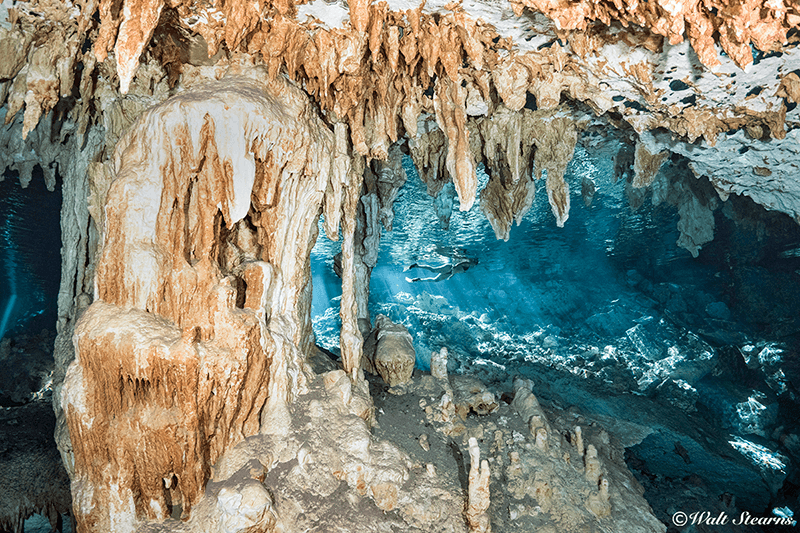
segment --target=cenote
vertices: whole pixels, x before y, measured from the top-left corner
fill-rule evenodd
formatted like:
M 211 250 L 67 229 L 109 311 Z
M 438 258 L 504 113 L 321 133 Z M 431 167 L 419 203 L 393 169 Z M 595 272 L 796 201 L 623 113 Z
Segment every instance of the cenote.
M 766 212 L 746 198 L 731 197 L 714 210 L 714 240 L 704 245 L 696 258 L 678 245 L 680 213 L 675 207 L 632 188 L 617 170 L 619 145 L 605 141 L 590 150 L 579 144 L 567 171 L 572 207 L 564 228 L 557 227 L 545 191 L 538 191 L 531 209 L 505 242 L 497 239 L 479 205 L 460 213 L 447 188 L 437 200 L 428 195 L 409 156 L 403 159 L 407 179 L 395 203 L 392 231 L 381 228 L 380 253 L 370 281 L 370 317 L 382 314 L 409 328 L 416 353 L 416 372 L 428 372 L 432 351 L 448 348 L 450 372 L 477 376 L 499 395 L 511 395 L 514 377 L 530 378 L 540 402 L 568 411 L 572 408 L 602 422 L 626 448 L 626 462 L 645 489 L 645 495 L 659 520 L 670 525 L 674 513 L 681 510 L 712 511 L 714 516 L 740 508 L 766 516 L 790 517 L 797 510 L 798 486 L 796 459 L 800 450 L 797 403 L 800 283 L 800 228 L 787 216 Z M 314 295 L 312 314 L 317 344 L 335 357 L 339 352 L 341 282 L 334 268 L 341 244 L 326 238 L 320 222 L 320 235 L 311 256 Z M 698 182 L 681 157 L 674 157 L 663 164 L 655 185 L 672 181 Z M 478 171 L 479 193 L 489 179 L 482 166 Z M 467 271 L 448 268 L 468 261 Z

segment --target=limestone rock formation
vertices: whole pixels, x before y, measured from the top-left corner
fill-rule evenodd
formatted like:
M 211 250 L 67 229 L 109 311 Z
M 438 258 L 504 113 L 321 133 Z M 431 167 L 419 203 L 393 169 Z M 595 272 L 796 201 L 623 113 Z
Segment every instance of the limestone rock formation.
M 411 378 L 416 360 L 413 339 L 404 325 L 395 323 L 385 315 L 377 315 L 375 323 L 375 327 L 365 345 L 365 366 L 368 371 L 374 374 L 379 374 L 386 383 L 391 387 L 405 383 Z
M 436 431 L 410 445 L 411 453 L 423 461 L 435 456 L 436 450 L 459 443 L 459 453 L 469 458 L 468 491 L 465 516 L 471 531 L 585 531 L 603 528 L 611 531 L 662 532 L 667 528 L 653 516 L 642 496 L 643 490 L 623 464 L 623 447 L 595 422 L 585 431 L 569 424 L 581 415 L 575 411 L 544 407 L 536 398 L 530 380 L 516 379 L 513 403 L 497 402 L 497 408 L 480 416 L 468 416 L 466 411 L 457 409 L 450 398 L 449 383 L 430 374 L 412 380 L 404 396 L 389 393 L 375 399 L 376 405 L 387 411 L 394 402 L 402 405 L 419 404 L 419 415 L 412 410 L 404 415 L 405 422 L 394 434 L 431 427 Z M 378 423 L 385 426 L 379 414 Z M 439 463 L 447 464 L 440 456 Z
M 469 490 L 468 505 L 466 513 L 470 533 L 491 533 L 491 526 L 489 518 L 486 512 L 490 505 L 489 481 L 490 477 L 490 468 L 487 460 L 480 461 L 480 450 L 476 440 L 473 436 L 469 441 L 470 468 L 469 477 Z
M 317 229 L 313 223 L 325 197 L 327 210 L 338 209 L 337 199 L 324 195 L 330 181 L 340 177 L 334 171 L 333 135 L 317 122 L 299 119 L 308 111 L 306 98 L 281 80 L 257 77 L 232 76 L 178 96 L 147 112 L 121 141 L 110 172 L 115 175 L 104 202 L 103 235 L 96 275 L 96 300 L 83 315 L 76 329 L 76 357 L 66 376 L 62 396 L 74 454 L 73 494 L 78 525 L 83 531 L 133 530 L 140 518 L 164 519 L 173 505 L 160 481 L 173 479 L 185 517 L 200 498 L 211 467 L 226 449 L 267 427 L 284 425 L 289 402 L 305 387 L 304 363 L 297 347 L 307 343 L 310 325 L 300 297 L 308 284 L 307 257 Z
M 70 7 L 55 0 L 41 0 L 29 6 L 5 9 L 0 87 L 8 103 L 7 124 L 25 107 L 22 131 L 26 136 L 60 99 L 68 103 L 72 91 L 82 97 L 66 107 L 82 134 L 91 128 L 88 117 L 100 109 L 98 120 L 106 126 L 108 155 L 119 127 L 143 110 L 142 101 L 155 103 L 199 80 L 219 77 L 229 63 L 245 58 L 264 65 L 272 78 L 282 71 L 314 98 L 331 123 L 338 123 L 358 154 L 383 161 L 396 141 L 406 141 L 434 196 L 452 179 L 462 208 L 472 205 L 477 187 L 471 170 L 482 159 L 494 177 L 481 202 L 499 237 L 506 238 L 510 222 L 524 215 L 534 190 L 526 168 L 531 145 L 505 146 L 510 166 L 494 155 L 493 144 L 504 145 L 515 136 L 501 134 L 509 128 L 481 127 L 478 121 L 508 122 L 501 109 L 518 113 L 522 108 L 557 111 L 568 120 L 585 120 L 587 108 L 610 127 L 632 128 L 639 136 L 663 127 L 675 134 L 668 151 L 706 160 L 730 160 L 715 146 L 721 133 L 746 130 L 756 145 L 770 138 L 779 141 L 798 123 L 793 76 L 785 67 L 799 54 L 790 31 L 800 20 L 796 6 L 778 3 L 760 12 L 752 4 L 729 9 L 703 5 L 646 10 L 640 4 L 515 2 L 484 7 L 475 14 L 450 4 L 421 6 L 397 12 L 383 3 L 355 5 L 279 2 L 247 7 L 187 2 L 172 6 L 159 1 L 126 3 L 118 10 L 105 1 L 84 6 L 73 15 Z M 797 216 L 799 200 L 786 160 L 779 157 L 766 165 L 733 159 L 734 170 L 716 163 L 725 180 L 708 165 L 693 167 L 700 176 L 709 176 L 720 194 L 747 194 L 763 205 Z M 536 175 L 547 169 L 546 188 L 558 225 L 568 217 L 569 191 L 561 176 L 570 156 L 573 132 L 558 129 L 549 145 L 537 142 Z M 47 45 L 32 47 L 28 36 L 46 32 L 42 16 L 56 25 L 47 32 Z M 750 42 L 757 48 L 758 76 L 746 72 L 733 79 L 752 58 Z M 532 17 L 522 14 L 523 6 L 540 13 Z M 693 71 L 695 81 L 687 84 L 686 69 Z M 699 137 L 709 146 L 692 147 Z M 734 60 L 718 55 L 719 46 Z M 765 170 L 770 170 L 770 180 L 760 179 Z M 711 74 L 704 65 L 719 64 Z M 481 157 L 476 144 L 489 150 Z M 100 22 L 95 31 L 95 8 Z
M 480 380 L 470 376 L 456 375 L 449 379 L 452 385 L 453 397 L 458 409 L 468 412 L 471 411 L 479 415 L 486 415 L 496 410 L 499 405 L 495 396 Z
M 797 179 L 800 85 L 795 67 L 800 56 L 800 9 L 791 1 L 724 3 L 531 0 L 409 3 L 271 0 L 266 2 L 127 0 L 33 0 L 0 4 L 0 144 L 3 171 L 17 172 L 24 187 L 38 164 L 50 189 L 61 181 L 63 258 L 54 380 L 57 442 L 72 483 L 73 507 L 80 531 L 199 530 L 204 518 L 223 531 L 303 527 L 313 500 L 344 490 L 351 512 L 374 508 L 403 515 L 398 527 L 463 531 L 467 522 L 443 526 L 442 515 L 463 513 L 461 495 L 427 466 L 413 465 L 393 446 L 371 442 L 368 427 L 375 415 L 361 364 L 379 371 L 391 386 L 409 380 L 415 357 L 408 333 L 375 334 L 375 357 L 362 361 L 364 335 L 370 331 L 369 280 L 377 259 L 381 228 L 392 227 L 392 204 L 405 179 L 401 158 L 412 157 L 445 225 L 456 202 L 465 211 L 477 201 L 498 237 L 507 240 L 533 203 L 537 180 L 542 179 L 556 226 L 568 223 L 572 192 L 564 177 L 575 150 L 594 130 L 619 140 L 615 166 L 634 209 L 646 196 L 678 206 L 681 245 L 695 255 L 713 238 L 715 210 L 734 193 L 800 220 L 800 185 Z M 642 499 L 600 432 L 553 425 L 527 382 L 519 381 L 514 402 L 528 448 L 497 438 L 497 450 L 513 447 L 497 467 L 471 471 L 469 528 L 487 532 L 486 515 L 502 500 L 519 520 L 534 522 L 532 500 L 566 532 L 598 520 L 631 530 L 659 531 L 658 525 L 626 523 Z M 332 240 L 342 231 L 341 369 L 316 382 L 305 360 L 313 349 L 309 260 L 320 214 Z M 446 357 L 440 351 L 430 388 L 438 393 L 427 414 L 449 437 L 467 432 L 465 405 L 486 417 L 505 407 L 482 385 L 446 373 Z M 486 505 L 487 480 L 503 471 L 512 496 Z M 676 178 L 659 171 L 673 157 L 684 161 L 693 175 Z M 555 488 L 580 486 L 586 506 L 565 503 Z M 479 195 L 476 169 L 482 165 L 490 179 Z M 590 180 L 581 184 L 583 199 L 590 204 L 595 190 Z M 562 439 L 568 431 L 575 434 L 575 454 Z M 308 417 L 332 433 L 301 426 Z M 409 477 L 422 492 L 419 498 L 404 485 Z M 299 445 L 299 433 L 310 437 L 308 448 Z M 378 331 L 393 329 L 379 318 Z

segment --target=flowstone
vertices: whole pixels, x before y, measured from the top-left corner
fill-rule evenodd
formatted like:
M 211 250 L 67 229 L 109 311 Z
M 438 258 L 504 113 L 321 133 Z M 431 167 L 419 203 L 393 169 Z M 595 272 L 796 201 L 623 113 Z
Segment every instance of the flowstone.
M 351 396 L 342 394 L 341 380 L 350 378 L 341 371 L 333 371 L 311 379 L 307 393 L 299 396 L 290 408 L 291 423 L 278 434 L 265 433 L 247 438 L 222 456 L 215 466 L 204 497 L 196 505 L 190 520 L 182 522 L 171 518 L 160 524 L 147 524 L 138 529 L 137 533 L 195 532 L 218 531 L 228 533 L 265 532 L 299 533 L 303 532 L 350 533 L 357 531 L 396 531 L 450 533 L 467 533 L 467 527 L 463 512 L 464 492 L 452 478 L 430 474 L 426 467 L 411 460 L 407 453 L 393 443 L 373 437 L 366 421 L 353 411 L 354 399 L 364 394 L 354 390 Z

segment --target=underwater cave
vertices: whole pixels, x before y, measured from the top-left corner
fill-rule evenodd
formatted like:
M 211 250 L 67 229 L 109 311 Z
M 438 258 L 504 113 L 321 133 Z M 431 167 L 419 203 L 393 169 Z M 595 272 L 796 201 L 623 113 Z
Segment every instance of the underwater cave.
M 742 508 L 762 516 L 793 517 L 800 492 L 797 463 L 800 458 L 800 425 L 797 421 L 800 335 L 800 283 L 800 227 L 786 215 L 767 211 L 743 196 L 718 202 L 709 186 L 692 174 L 684 157 L 674 155 L 662 165 L 650 189 L 632 188 L 630 160 L 625 164 L 625 145 L 614 137 L 591 131 L 581 137 L 564 176 L 572 197 L 569 218 L 559 229 L 545 193 L 536 195 L 530 210 L 511 230 L 508 241 L 499 239 L 480 207 L 480 195 L 490 179 L 483 165 L 477 168 L 479 201 L 468 211 L 457 210 L 453 184 L 446 184 L 435 198 L 430 196 L 410 156 L 402 156 L 403 179 L 388 222 L 370 242 L 379 246 L 369 285 L 369 319 L 384 315 L 407 329 L 413 340 L 415 377 L 431 372 L 431 354 L 447 348 L 447 372 L 479 379 L 502 404 L 513 402 L 515 378 L 529 379 L 542 406 L 579 421 L 599 420 L 625 450 L 625 460 L 657 517 L 668 525 L 677 509 L 694 509 L 736 515 Z M 28 413 L 51 420 L 52 355 L 60 268 L 58 215 L 62 195 L 46 190 L 40 172 L 25 190 L 7 171 L 1 202 L 4 271 L 2 356 L 5 367 L 0 394 L 7 419 L 15 420 L 12 408 L 29 409 Z M 322 216 L 310 261 L 313 292 L 311 314 L 316 345 L 326 354 L 325 371 L 340 362 L 341 241 L 326 238 Z M 713 238 L 694 255 L 681 247 L 681 212 L 665 192 L 689 186 L 704 192 L 713 215 Z M 48 531 L 53 523 L 70 531 L 69 519 L 50 507 L 24 521 L 26 531 Z M 394 391 L 372 376 L 369 383 L 378 413 L 392 406 Z M 51 446 L 49 468 L 63 498 L 65 475 Z M 54 425 L 50 420 L 27 436 L 41 446 Z M 397 441 L 397 429 L 381 429 L 379 416 L 377 433 Z M 358 206 L 362 224 L 367 204 Z
M 512 379 L 522 376 L 535 382 L 537 397 L 545 406 L 585 413 L 605 424 L 625 444 L 625 458 L 659 519 L 667 524 L 674 509 L 701 508 L 718 513 L 736 508 L 791 517 L 797 505 L 800 426 L 796 418 L 800 317 L 797 306 L 800 296 L 800 228 L 785 215 L 767 212 L 746 198 L 733 197 L 714 211 L 714 240 L 703 247 L 697 258 L 678 246 L 678 208 L 637 193 L 616 166 L 619 143 L 594 141 L 589 150 L 581 142 L 565 174 L 573 195 L 569 221 L 557 229 L 545 194 L 538 194 L 529 213 L 512 229 L 509 241 L 499 240 L 478 205 L 465 213 L 453 208 L 454 189 L 449 184 L 437 198 L 430 197 L 409 156 L 402 158 L 405 181 L 395 202 L 391 231 L 381 227 L 379 255 L 370 281 L 369 310 L 372 319 L 381 314 L 405 326 L 413 337 L 416 373 L 430 372 L 431 353 L 447 347 L 449 372 L 479 377 L 500 398 L 513 398 Z M 10 174 L 2 184 L 3 263 L 6 281 L 3 294 L 3 407 L 17 407 L 50 397 L 55 304 L 60 273 L 58 216 L 61 193 L 47 191 L 40 175 L 24 190 Z M 320 219 L 320 234 L 311 253 L 313 292 L 311 313 L 317 345 L 333 359 L 339 358 L 341 281 L 336 271 L 341 242 L 327 239 Z M 655 184 L 693 178 L 683 158 L 674 157 L 661 168 Z M 25 531 L 49 531 L 50 523 L 35 514 L 25 522 Z M 478 195 L 489 179 L 482 166 L 478 170 Z M 372 380 L 377 406 L 384 390 Z
M 593 140 L 589 149 L 579 144 L 565 176 L 573 195 L 569 221 L 557 229 L 546 195 L 540 193 L 507 242 L 498 239 L 478 205 L 465 213 L 453 208 L 453 188 L 445 188 L 437 198 L 430 197 L 410 157 L 402 159 L 406 180 L 395 202 L 392 229 L 380 228 L 380 252 L 370 280 L 369 311 L 372 319 L 381 314 L 406 327 L 413 338 L 416 373 L 430 372 L 431 353 L 447 347 L 449 372 L 478 377 L 500 397 L 512 398 L 514 377 L 531 378 L 539 401 L 548 406 L 590 414 L 624 442 L 627 463 L 645 489 L 645 497 L 665 524 L 678 509 L 704 509 L 715 517 L 739 508 L 765 516 L 792 517 L 798 502 L 798 393 L 800 334 L 800 227 L 787 216 L 766 211 L 746 198 L 734 197 L 714 208 L 714 239 L 695 256 L 679 247 L 678 208 L 630 187 L 630 169 L 615 169 L 620 144 Z M 312 317 L 317 344 L 332 358 L 339 357 L 341 281 L 337 274 L 341 242 L 326 240 L 321 220 L 320 235 L 310 257 L 314 291 Z M 674 157 L 662 166 L 653 188 L 684 180 L 697 181 L 683 157 Z M 482 167 L 478 169 L 478 195 L 489 179 Z M 761 529 L 730 525 L 731 531 Z M 467 270 L 451 267 L 468 262 Z
M 387 533 L 615 533 L 766 532 L 794 530 L 800 505 L 800 223 L 800 6 L 789 0 L 762 3 L 509 0 L 505 1 L 241 0 L 98 0 L 7 0 L 0 7 L 0 533 Z
M 1 241 L 0 254 L 3 276 L 0 305 L 0 358 L 6 367 L 0 378 L 0 405 L 5 407 L 24 404 L 31 400 L 31 394 L 41 394 L 48 386 L 48 379 L 52 380 L 52 356 L 61 268 L 61 234 L 59 225 L 61 204 L 60 182 L 55 190 L 48 192 L 40 168 L 34 170 L 34 178 L 26 188 L 21 187 L 16 173 L 5 172 L 0 187 L 0 234 Z

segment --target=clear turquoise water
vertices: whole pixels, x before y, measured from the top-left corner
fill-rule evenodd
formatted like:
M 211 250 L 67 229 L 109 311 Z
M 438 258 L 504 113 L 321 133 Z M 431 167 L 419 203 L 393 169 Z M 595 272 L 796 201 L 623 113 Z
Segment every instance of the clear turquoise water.
M 520 225 L 512 228 L 508 243 L 497 239 L 478 202 L 469 212 L 454 211 L 448 231 L 439 226 L 433 198 L 429 197 L 409 158 L 404 163 L 408 178 L 395 204 L 395 219 L 392 232 L 383 231 L 379 261 L 371 280 L 371 314 L 382 313 L 406 324 L 414 336 L 420 368 L 427 368 L 430 351 L 445 345 L 467 357 L 485 357 L 499 362 L 510 357 L 523 357 L 537 351 L 546 336 L 578 335 L 580 342 L 601 341 L 583 323 L 589 317 L 620 302 L 620 298 L 634 300 L 636 296 L 625 282 L 626 264 L 639 255 L 641 246 L 669 249 L 666 260 L 689 261 L 691 256 L 673 246 L 677 236 L 674 208 L 642 209 L 641 213 L 629 212 L 622 182 L 613 183 L 613 146 L 591 154 L 579 146 L 566 174 L 571 191 L 570 217 L 563 228 L 556 227 L 542 180 L 532 208 Z M 332 258 L 339 250 L 339 243 L 327 240 L 322 233 L 312 254 L 314 292 L 313 313 L 318 343 L 336 352 L 338 344 L 338 298 L 341 294 L 340 281 L 332 272 Z M 419 269 L 407 272 L 403 269 L 416 262 L 435 266 L 463 256 L 479 260 L 477 265 L 445 281 L 409 283 L 408 276 L 425 277 L 435 275 Z M 582 179 L 592 179 L 598 188 L 591 206 L 587 207 L 580 195 Z M 487 184 L 488 176 L 479 168 L 479 191 Z M 661 227 L 664 217 L 671 222 L 666 231 Z
M 26 189 L 21 188 L 16 177 L 7 176 L 0 184 L 0 273 L 0 338 L 27 328 L 41 329 L 46 327 L 52 330 L 55 326 L 56 302 L 60 277 L 60 219 L 61 199 L 60 188 L 52 192 L 47 190 L 41 177 L 36 175 Z

